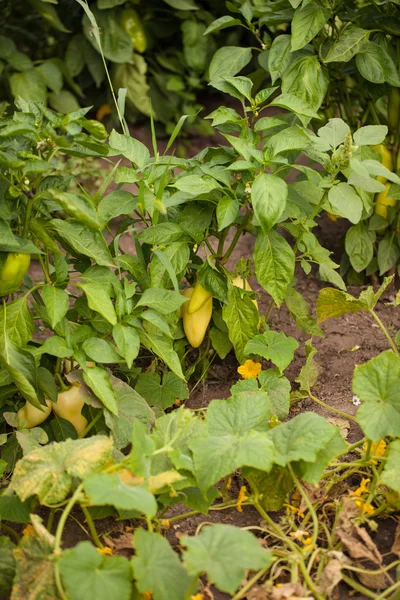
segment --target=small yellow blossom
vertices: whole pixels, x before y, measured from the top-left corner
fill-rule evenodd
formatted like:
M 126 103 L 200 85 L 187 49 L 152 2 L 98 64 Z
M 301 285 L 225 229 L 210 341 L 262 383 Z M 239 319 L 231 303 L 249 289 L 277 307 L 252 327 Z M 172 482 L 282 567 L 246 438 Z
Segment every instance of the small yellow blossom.
M 247 490 L 246 486 L 242 486 L 240 489 L 237 501 L 236 507 L 238 512 L 243 512 L 242 505 L 248 498 L 246 494 Z
M 382 439 L 377 442 L 372 442 L 371 445 L 370 452 L 371 456 L 382 456 L 385 454 L 387 445 L 385 441 Z M 365 443 L 363 449 L 364 447 L 364 451 L 367 451 L 368 447 L 368 443 Z M 372 464 L 377 464 L 377 460 L 371 460 Z
M 148 592 L 143 592 L 143 594 L 142 595 L 144 600 L 152 600 L 152 595 L 151 591 L 146 591 Z
M 199 593 L 191 596 L 191 600 L 203 600 L 203 594 Z
M 260 363 L 250 360 L 246 360 L 244 364 L 238 367 L 237 371 L 241 375 L 243 379 L 256 378 L 262 369 L 262 365 Z
M 284 504 L 285 507 L 295 514 L 297 514 L 300 518 L 304 518 L 305 514 L 301 512 L 299 508 L 296 507 L 289 504 Z
M 133 527 L 131 526 L 126 525 L 125 528 L 125 532 L 127 532 L 128 533 L 133 531 Z
M 296 540 L 301 539 L 305 536 L 307 536 L 309 535 L 307 531 L 299 529 L 298 530 L 294 532 L 290 532 L 290 537 L 291 537 Z
M 351 492 L 351 495 L 359 497 L 364 493 L 368 493 L 368 486 L 370 482 L 370 478 L 363 478 L 361 482 L 359 487 L 353 492 Z
M 311 545 L 312 541 L 312 536 L 311 536 L 307 537 L 307 538 L 303 540 L 304 545 L 307 546 Z
M 162 521 L 161 519 L 161 524 L 163 528 L 169 529 L 170 527 L 170 521 L 167 519 L 163 519 Z
M 29 536 L 34 537 L 35 534 L 33 526 L 30 524 L 29 524 L 23 529 L 22 534 L 23 532 L 23 536 Z
M 181 404 L 182 403 L 180 399 L 176 399 L 174 403 L 174 405 L 179 407 Z
M 279 588 L 283 586 L 285 584 L 281 583 L 278 583 L 273 587 L 278 588 Z
M 231 488 L 232 484 L 232 479 L 233 478 L 229 477 L 226 484 L 226 489 L 228 492 Z
M 102 548 L 96 548 L 99 553 L 103 555 L 107 555 L 110 556 L 114 553 L 112 553 L 112 549 L 109 547 L 106 546 Z
M 375 512 L 375 508 L 370 504 L 369 503 L 365 503 L 362 499 L 358 500 L 355 500 L 355 503 L 362 513 L 366 514 L 370 516 Z

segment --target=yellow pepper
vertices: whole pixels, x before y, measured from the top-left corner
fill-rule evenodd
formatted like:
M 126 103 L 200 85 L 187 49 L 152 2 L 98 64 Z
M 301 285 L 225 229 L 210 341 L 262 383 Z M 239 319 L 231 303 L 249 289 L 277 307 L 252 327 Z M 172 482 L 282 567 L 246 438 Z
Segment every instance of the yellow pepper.
M 191 315 L 201 309 L 204 305 L 212 296 L 197 280 L 191 298 L 188 304 L 187 312 Z
M 211 295 L 206 302 L 197 312 L 189 314 L 188 309 L 188 302 L 182 305 L 182 310 L 181 310 L 183 321 L 183 327 L 187 338 L 192 347 L 197 348 L 200 346 L 205 336 L 212 314 L 212 299 Z M 187 288 L 181 293 L 186 297 L 191 298 L 195 289 L 191 288 Z
M 17 420 L 20 428 L 30 429 L 35 427 L 39 425 L 45 421 L 50 414 L 52 410 L 51 401 L 46 398 L 46 406 L 42 405 L 42 411 L 33 405 L 29 402 L 25 402 L 27 403 L 17 411 Z
M 73 425 L 79 436 L 83 435 L 88 423 L 85 417 L 80 413 L 84 405 L 84 402 L 81 396 L 80 386 L 72 386 L 71 388 L 59 394 L 56 403 L 52 403 L 54 413 L 60 417 L 68 421 Z
M 30 254 L 16 253 L 6 253 L 0 252 L 0 296 L 4 296 L 13 292 L 19 288 L 27 271 L 28 271 L 31 259 Z
M 396 205 L 397 201 L 389 196 L 388 195 L 389 190 L 391 186 L 391 183 L 386 183 L 385 186 L 385 190 L 384 190 L 376 195 L 375 214 L 379 215 L 386 219 L 388 215 L 387 210 L 388 206 L 392 207 Z

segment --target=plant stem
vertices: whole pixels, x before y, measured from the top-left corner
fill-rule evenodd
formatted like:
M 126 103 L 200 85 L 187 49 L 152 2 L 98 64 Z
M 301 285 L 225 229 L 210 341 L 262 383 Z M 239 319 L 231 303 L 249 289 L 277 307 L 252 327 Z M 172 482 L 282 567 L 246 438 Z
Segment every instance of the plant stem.
M 294 473 L 292 468 L 289 463 L 288 468 L 296 487 L 303 499 L 311 515 L 313 523 L 313 533 L 311 545 L 314 548 L 317 542 L 319 530 L 318 518 L 315 511 L 313 506 L 308 496 L 296 475 Z
M 61 543 L 63 531 L 69 514 L 71 511 L 83 489 L 83 483 L 81 483 L 76 489 L 74 493 L 71 497 L 62 514 L 57 526 L 55 537 L 54 548 L 54 553 L 57 557 L 61 552 Z
M 188 589 L 186 596 L 185 595 L 185 600 L 190 600 L 196 587 L 199 577 L 199 575 L 195 575 Z
M 251 214 L 249 210 L 244 217 L 241 224 L 238 228 L 231 243 L 222 259 L 219 262 L 224 265 L 229 259 L 232 253 L 235 248 L 241 234 L 246 227 L 250 219 Z
M 34 200 L 34 196 L 29 196 L 27 202 L 26 212 L 24 226 L 23 233 L 23 237 L 26 238 L 28 234 L 29 230 L 30 221 L 32 210 Z
M 256 575 L 251 578 L 239 591 L 232 599 L 233 600 L 241 600 L 241 599 L 246 597 L 247 592 L 252 588 L 254 584 L 256 584 L 258 580 L 266 574 L 269 569 L 271 565 L 267 565 L 269 566 L 265 567 L 256 573 Z
M 397 590 L 400 586 L 400 581 L 397 582 L 388 588 L 378 596 L 375 597 L 375 600 L 384 600 L 384 598 L 386 598 L 393 592 Z
M 399 355 L 399 352 L 393 340 L 389 334 L 385 326 L 379 317 L 373 309 L 369 311 L 381 329 L 388 341 L 392 349 L 397 356 Z
M 98 534 L 92 518 L 89 511 L 85 506 L 81 505 L 81 509 L 85 516 L 88 526 L 91 535 L 95 544 L 98 548 L 102 548 L 104 547 L 98 536 Z
M 314 401 L 323 407 L 341 416 L 346 419 L 350 420 L 358 424 L 358 422 L 356 418 L 349 414 L 341 411 L 337 409 L 330 406 L 321 400 L 317 398 L 312 394 L 309 391 L 309 397 Z
M 372 592 L 357 582 L 353 579 L 349 577 L 342 572 L 342 578 L 345 583 L 360 593 L 363 594 L 369 598 L 372 598 L 373 600 L 377 600 L 377 595 Z
M 6 524 L 2 523 L 0 523 L 0 529 L 4 531 L 6 533 L 13 538 L 16 543 L 19 544 L 20 538 L 16 531 L 14 531 L 11 527 Z
M 103 414 L 102 410 L 99 410 L 99 411 L 93 419 L 87 426 L 83 433 L 78 437 L 80 438 L 84 438 L 87 434 L 93 427 L 96 424 Z
M 48 519 L 46 527 L 49 532 L 50 534 L 53 526 L 53 525 L 55 513 L 55 509 L 53 508 L 52 508 L 49 513 Z

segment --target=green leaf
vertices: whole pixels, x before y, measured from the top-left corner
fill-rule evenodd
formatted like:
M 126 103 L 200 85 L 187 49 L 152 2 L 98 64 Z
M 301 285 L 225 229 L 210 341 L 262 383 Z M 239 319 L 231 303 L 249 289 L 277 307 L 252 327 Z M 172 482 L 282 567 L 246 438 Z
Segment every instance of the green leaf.
M 154 412 L 144 398 L 135 390 L 126 383 L 114 376 L 110 376 L 112 385 L 115 392 L 118 409 L 118 415 L 113 414 L 105 408 L 104 413 L 105 422 L 110 429 L 113 437 L 116 448 L 125 448 L 132 440 L 132 431 L 136 422 L 142 423 L 146 426 L 146 430 L 149 429 L 155 418 Z
M 191 240 L 185 233 L 185 232 L 179 224 L 170 222 L 165 222 L 145 228 L 137 235 L 140 242 L 153 245 L 168 244 L 179 240 L 183 238 L 184 239 Z
M 141 313 L 140 317 L 148 323 L 154 327 L 159 330 L 168 337 L 173 337 L 167 320 L 158 313 L 152 309 L 148 309 Z M 144 325 L 145 329 L 146 327 L 145 323 Z
M 220 231 L 227 227 L 233 223 L 237 217 L 239 213 L 239 202 L 236 198 L 232 198 L 228 196 L 223 196 L 218 202 L 216 213 L 217 220 L 218 224 L 218 231 Z
M 128 215 L 134 212 L 138 201 L 132 193 L 123 190 L 119 190 L 113 192 L 102 198 L 98 207 L 98 215 L 102 223 L 107 223 L 111 220 L 121 215 Z
M 368 226 L 365 222 L 361 222 L 356 225 L 349 228 L 346 234 L 345 241 L 345 250 L 349 257 L 351 265 L 356 272 L 361 272 L 367 267 L 373 258 L 374 250 L 374 244 L 376 237 L 375 232 L 369 230 Z
M 224 46 L 216 51 L 211 61 L 209 68 L 209 77 L 211 81 L 215 80 L 219 80 L 225 77 L 234 76 L 239 72 L 250 62 L 252 55 L 251 48 L 247 48 L 232 46 Z
M 57 324 L 64 318 L 69 308 L 69 296 L 67 292 L 50 284 L 45 284 L 42 289 L 42 295 L 46 310 L 50 320 L 51 327 L 54 329 Z
M 260 497 L 259 501 L 261 506 L 267 511 L 276 511 L 281 509 L 288 500 L 288 494 L 292 491 L 294 486 L 292 477 L 287 469 L 282 467 L 274 466 L 269 473 L 249 468 L 243 468 L 243 475 L 250 485 L 251 489 L 256 491 Z
M 78 543 L 74 548 L 64 551 L 58 561 L 61 576 L 70 600 L 81 600 L 83 596 L 88 600 L 108 600 L 115 596 L 120 600 L 129 600 L 131 596 L 132 585 L 131 578 L 131 571 L 129 563 L 126 559 L 120 556 L 102 556 L 89 541 Z
M 397 264 L 400 254 L 400 250 L 394 235 L 389 233 L 379 242 L 378 250 L 377 254 L 377 258 L 379 269 L 379 275 L 382 275 L 388 271 Z
M 245 569 L 257 570 L 267 568 L 273 561 L 272 553 L 262 548 L 253 534 L 231 525 L 217 524 L 203 528 L 198 536 L 184 536 L 181 541 L 182 545 L 186 547 L 183 557 L 189 573 L 194 576 L 205 572 L 209 580 L 213 582 L 218 589 L 233 595 L 239 586 L 245 575 Z
M 4 597 L 11 597 L 11 591 L 15 574 L 15 559 L 13 553 L 15 546 L 7 536 L 0 536 L 0 594 Z
M 356 366 L 353 379 L 353 390 L 363 403 L 359 408 L 357 414 L 357 419 L 366 436 L 371 440 L 376 441 L 387 436 L 400 437 L 400 357 L 395 355 L 392 350 L 387 350 L 363 365 Z
M 19 347 L 24 346 L 31 340 L 34 329 L 34 325 L 32 313 L 28 303 L 29 295 L 26 295 L 11 302 L 6 305 L 6 322 L 4 325 L 4 306 L 0 306 L 0 332 L 4 331 L 4 326 L 10 341 Z
M 71 77 L 75 77 L 80 74 L 83 69 L 85 65 L 85 56 L 83 51 L 85 47 L 86 42 L 84 37 L 81 33 L 73 36 L 68 43 L 64 59 L 66 67 Z
M 225 15 L 213 21 L 207 28 L 203 35 L 207 35 L 210 33 L 222 30 L 223 29 L 237 25 L 242 25 L 240 20 L 228 15 Z
M 73 348 L 69 345 L 65 339 L 56 335 L 54 335 L 47 338 L 40 348 L 40 354 L 47 354 L 61 358 L 67 358 L 73 356 Z
M 165 363 L 176 375 L 182 379 L 185 379 L 179 357 L 175 350 L 173 348 L 172 340 L 168 337 L 147 332 L 141 332 L 140 337 L 144 346 L 149 349 Z
M 107 372 L 107 371 L 99 367 L 87 367 L 83 374 L 83 379 L 88 386 L 101 401 L 108 410 L 114 415 L 118 415 L 118 405 L 116 399 L 115 392 L 111 383 L 110 377 Z
M 287 185 L 284 180 L 272 175 L 261 173 L 254 179 L 252 184 L 251 199 L 256 217 L 264 233 L 268 234 L 269 230 L 278 222 L 280 217 L 285 210 L 287 197 Z
M 198 6 L 191 0 L 164 0 L 164 2 L 173 8 L 177 9 L 178 10 L 198 10 Z
M 388 133 L 388 129 L 386 125 L 371 125 L 362 127 L 355 132 L 353 137 L 356 144 L 360 146 L 367 145 L 374 145 L 382 143 L 385 139 Z
M 323 60 L 325 63 L 336 62 L 348 62 L 357 54 L 365 48 L 370 32 L 352 25 L 343 28 L 337 40 L 330 48 Z
M 221 187 L 219 183 L 213 178 L 209 176 L 202 177 L 198 175 L 183 175 L 172 184 L 174 187 L 183 192 L 185 192 L 193 196 L 199 196 L 203 194 L 208 194 L 215 189 L 219 189 Z
M 113 260 L 103 236 L 100 232 L 92 230 L 77 221 L 72 220 L 66 221 L 59 219 L 54 219 L 50 222 L 60 237 L 68 243 L 78 254 L 82 254 L 94 260 L 97 264 L 107 266 L 113 266 Z
M 351 131 L 349 126 L 340 118 L 331 118 L 326 125 L 318 130 L 318 136 L 325 141 L 330 145 L 332 149 L 336 149 L 339 145 L 343 143 Z
M 84 292 L 86 296 L 89 308 L 100 314 L 112 325 L 116 325 L 117 319 L 114 306 L 107 292 L 100 283 L 91 282 L 89 283 L 80 283 L 79 286 Z
M 349 184 L 344 182 L 342 182 L 330 188 L 328 195 L 328 200 L 334 209 L 335 213 L 346 218 L 352 223 L 357 224 L 361 218 L 363 210 L 363 204 L 361 198 Z
M 240 363 L 244 363 L 245 355 L 244 348 L 249 340 L 257 334 L 259 317 L 258 312 L 250 297 L 247 295 L 242 296 L 241 290 L 234 286 L 230 286 L 228 290 L 228 300 L 229 304 L 224 305 L 222 311 L 223 318 L 228 328 L 229 338 L 233 345 L 237 358 Z
M 226 358 L 230 351 L 232 350 L 233 346 L 231 342 L 227 333 L 221 331 L 215 327 L 212 327 L 209 333 L 210 338 L 213 346 L 218 355 L 222 360 Z
M 316 37 L 331 15 L 331 11 L 325 8 L 320 6 L 312 0 L 304 6 L 296 9 L 292 23 L 291 47 L 292 51 L 301 49 L 315 37 Z
M 291 35 L 278 35 L 273 41 L 269 51 L 268 62 L 268 67 L 271 77 L 272 84 L 274 84 L 278 78 L 281 78 L 293 59 L 293 55 L 291 55 Z
M 33 512 L 36 499 L 32 497 L 25 502 L 22 502 L 16 494 L 10 493 L 7 489 L 0 497 L 0 512 L 2 519 L 16 523 L 22 523 L 26 524 L 30 522 L 30 514 Z
M 120 134 L 113 130 L 110 135 L 109 142 L 111 148 L 118 151 L 126 158 L 136 165 L 140 170 L 146 165 L 149 160 L 150 154 L 146 146 L 138 140 L 127 135 Z
M 179 293 L 174 291 L 157 288 L 149 288 L 143 292 L 136 306 L 148 306 L 163 315 L 169 314 L 179 309 L 180 307 L 188 299 Z
M 300 384 L 300 391 L 309 393 L 316 383 L 320 372 L 320 367 L 318 363 L 313 359 L 317 351 L 312 345 L 312 340 L 307 340 L 305 343 L 306 357 L 306 361 L 305 365 L 301 368 L 299 376 L 294 380 Z
M 21 73 L 14 73 L 9 76 L 9 83 L 12 95 L 16 98 L 20 97 L 27 101 L 34 102 L 41 102 L 46 103 L 47 97 L 47 93 L 46 86 L 39 72 L 35 68 Z
M 115 63 L 127 63 L 131 61 L 133 52 L 132 42 L 128 34 L 122 28 L 115 19 L 112 11 L 100 11 L 93 7 L 92 14 L 94 18 L 97 31 L 101 30 L 101 36 L 93 35 L 93 25 L 89 16 L 85 14 L 82 21 L 83 31 L 87 39 L 96 50 L 101 53 L 100 47 L 98 41 L 99 37 L 101 41 L 101 48 L 106 58 Z
M 388 459 L 385 465 L 385 467 L 381 475 L 380 482 L 381 483 L 396 491 L 398 493 L 400 493 L 400 472 L 399 468 L 400 462 L 400 440 L 395 440 L 389 445 L 387 457 Z
M 38 387 L 37 376 L 37 368 L 34 356 L 29 352 L 19 348 L 11 342 L 6 332 L 4 332 L 4 336 L 1 338 L 0 361 L 8 372 L 16 386 L 25 399 L 38 408 L 40 408 L 40 403 L 36 391 Z
M 113 328 L 113 336 L 118 349 L 121 355 L 125 358 L 128 368 L 131 368 L 133 361 L 138 355 L 140 347 L 140 340 L 139 335 L 136 329 L 127 325 L 118 323 Z
M 223 302 L 227 302 L 227 283 L 226 276 L 221 273 L 211 266 L 209 262 L 205 262 L 202 266 L 198 271 L 198 280 L 203 287 L 216 298 Z
M 248 342 L 245 348 L 245 355 L 258 355 L 270 361 L 278 367 L 281 372 L 291 363 L 294 357 L 294 353 L 300 344 L 292 337 L 288 337 L 282 332 L 268 330 L 260 335 L 256 335 L 253 339 Z
M 185 568 L 181 563 L 177 555 L 173 550 L 166 539 L 157 533 L 149 532 L 138 528 L 134 536 L 134 544 L 136 553 L 132 561 L 132 567 L 137 587 L 140 592 L 151 592 L 153 600 L 186 600 L 193 578 L 189 576 Z
M 262 389 L 267 392 L 270 400 L 271 410 L 271 415 L 275 415 L 278 419 L 283 420 L 288 417 L 290 405 L 290 397 L 291 385 L 289 381 L 286 377 L 281 377 L 278 369 L 267 369 L 259 374 L 258 378 Z
M 320 264 L 319 269 L 319 275 L 322 281 L 325 281 L 334 284 L 342 290 L 346 290 L 346 286 L 341 276 L 335 269 L 328 265 L 324 264 Z
M 36 69 L 36 71 L 39 72 L 47 87 L 54 92 L 59 93 L 63 86 L 63 78 L 62 74 L 60 70 L 56 64 L 50 61 L 43 61 Z
M 237 393 L 227 400 L 214 400 L 209 404 L 206 421 L 209 434 L 214 436 L 235 435 L 242 435 L 252 430 L 265 431 L 268 429 L 268 421 L 270 417 L 270 403 L 267 392 L 257 389 L 253 391 L 245 391 Z
M 146 515 L 150 518 L 154 517 L 157 511 L 157 504 L 153 495 L 143 487 L 139 486 L 126 485 L 117 474 L 98 473 L 87 478 L 84 483 L 84 489 L 89 498 L 90 503 L 97 506 L 110 505 L 122 510 L 134 510 Z
M 165 410 L 170 407 L 178 400 L 186 400 L 189 396 L 188 387 L 184 381 L 173 373 L 168 373 L 164 374 L 162 382 L 159 374 L 150 372 L 141 374 L 134 389 L 147 401 L 149 405 Z
M 324 332 L 317 324 L 312 315 L 310 315 L 310 310 L 308 304 L 300 293 L 292 287 L 289 287 L 284 300 L 287 308 L 294 319 L 297 327 L 302 331 L 310 335 L 324 337 Z
M 121 356 L 115 352 L 114 348 L 107 340 L 95 337 L 86 338 L 82 344 L 82 349 L 89 358 L 97 363 L 117 363 L 121 362 Z
M 356 313 L 362 310 L 366 310 L 367 306 L 365 303 L 342 291 L 331 288 L 325 288 L 321 290 L 316 303 L 316 310 L 318 318 L 318 322 L 320 323 L 330 318 L 337 318 L 347 313 Z
M 286 295 L 288 287 L 293 279 L 295 264 L 295 256 L 291 247 L 284 237 L 272 229 L 267 235 L 260 232 L 257 238 L 254 253 L 254 260 L 256 275 L 259 282 L 262 286 L 272 297 L 277 305 L 280 306 Z
M 17 493 L 22 502 L 31 496 L 37 495 L 41 503 L 47 503 L 51 504 L 63 501 L 72 488 L 74 478 L 84 479 L 109 464 L 113 449 L 113 443 L 111 439 L 105 436 L 93 436 L 88 439 L 74 440 L 69 440 L 37 448 L 18 461 L 14 470 L 9 488 Z

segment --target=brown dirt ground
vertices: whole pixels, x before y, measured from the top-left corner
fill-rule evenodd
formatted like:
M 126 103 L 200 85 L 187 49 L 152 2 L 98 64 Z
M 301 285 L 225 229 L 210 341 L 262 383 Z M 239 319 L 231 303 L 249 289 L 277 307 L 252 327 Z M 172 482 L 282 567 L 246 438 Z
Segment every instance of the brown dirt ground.
M 352 403 L 352 379 L 354 367 L 367 361 L 388 348 L 387 341 L 368 313 L 349 314 L 337 320 L 332 319 L 322 324 L 326 338 L 314 338 L 314 344 L 318 351 L 316 358 L 322 370 L 314 392 L 320 399 L 335 408 L 353 415 L 357 409 Z M 205 407 L 215 398 L 228 398 L 231 385 L 238 379 L 236 359 L 231 355 L 223 361 L 218 359 L 212 364 L 210 380 L 198 386 L 185 405 L 191 408 Z M 193 534 L 202 521 L 230 523 L 242 527 L 259 525 L 260 515 L 251 507 L 245 506 L 241 514 L 235 509 L 211 512 L 208 516 L 197 515 L 172 525 L 167 535 L 172 544 L 177 544 L 180 535 L 187 533 Z M 304 362 L 305 354 L 302 344 L 308 337 L 296 327 L 286 308 L 273 310 L 269 321 L 272 329 L 282 331 L 298 340 L 300 344 L 293 361 L 284 374 L 293 382 Z M 340 257 L 344 227 L 343 222 L 334 223 L 323 217 L 320 222 L 318 235 L 321 242 L 333 252 L 336 257 Z M 312 276 L 306 277 L 299 268 L 297 272 L 297 290 L 303 294 L 313 310 L 320 290 L 327 285 Z M 392 288 L 386 292 L 377 308 L 377 312 L 384 324 L 393 332 L 400 328 L 400 315 L 398 310 L 384 304 L 394 299 L 395 292 Z M 374 538 L 383 554 L 389 552 L 394 536 L 393 522 L 382 521 Z M 71 518 L 64 539 L 64 547 L 70 547 L 87 538 L 79 523 Z M 254 239 L 245 235 L 240 240 L 228 266 L 232 267 L 240 257 L 251 257 L 253 250 Z M 100 534 L 117 536 L 123 533 L 126 522 L 117 522 L 110 517 L 96 523 Z M 217 137 L 197 136 L 190 140 L 190 156 L 199 151 L 206 145 L 216 145 L 219 141 Z M 326 416 L 333 416 L 307 398 L 292 408 L 292 415 L 302 411 L 314 411 Z M 268 295 L 252 281 L 254 291 L 259 292 L 259 304 L 261 313 L 265 312 L 269 303 Z M 133 136 L 149 144 L 149 133 L 144 127 L 132 129 Z M 348 437 L 350 443 L 360 438 L 360 429 L 352 423 Z M 237 495 L 241 483 L 239 475 L 234 477 L 231 495 Z M 167 514 L 171 516 L 187 512 L 186 507 L 174 506 Z M 212 589 L 213 599 L 224 600 L 231 596 Z M 345 586 L 340 588 L 338 598 L 348 599 L 348 590 Z M 129 239 L 124 241 L 124 251 L 129 251 L 133 248 Z M 349 288 L 348 292 L 358 295 L 363 288 Z M 37 266 L 32 265 L 31 276 L 35 277 Z M 366 596 L 351 595 L 355 600 L 360 600 Z M 75 516 L 82 522 L 82 516 L 77 512 Z

